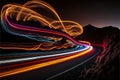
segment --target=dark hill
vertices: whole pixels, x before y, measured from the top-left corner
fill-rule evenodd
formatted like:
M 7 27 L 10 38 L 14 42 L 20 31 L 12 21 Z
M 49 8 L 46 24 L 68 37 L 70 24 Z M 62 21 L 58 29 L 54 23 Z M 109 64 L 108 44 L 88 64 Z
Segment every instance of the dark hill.
M 84 68 L 86 69 L 82 71 L 80 75 L 78 80 L 120 80 L 119 78 L 120 72 L 120 30 L 116 28 L 111 26 L 102 28 L 99 29 L 94 27 L 90 25 L 85 27 L 84 26 L 84 31 L 83 35 L 78 38 L 81 38 L 87 40 L 88 40 L 93 43 L 103 42 L 101 43 L 104 44 L 104 51 L 99 55 L 97 57 L 94 63 L 95 64 L 90 67 L 86 68 Z
M 103 43 L 104 41 L 104 39 L 106 36 L 112 34 L 110 35 L 114 34 L 119 33 L 119 29 L 115 27 L 110 26 L 102 28 L 97 28 L 91 25 L 88 25 L 83 28 L 84 30 L 83 34 L 77 37 L 77 39 L 81 40 L 85 40 L 90 42 L 94 44 L 95 43 L 99 44 L 97 43 Z

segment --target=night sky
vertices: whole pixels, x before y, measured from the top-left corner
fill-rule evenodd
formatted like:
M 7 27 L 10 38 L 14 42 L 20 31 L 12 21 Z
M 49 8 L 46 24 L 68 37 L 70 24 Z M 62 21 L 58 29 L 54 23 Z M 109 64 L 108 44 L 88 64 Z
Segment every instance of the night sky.
M 90 24 L 95 26 L 97 27 L 101 27 L 110 26 L 119 27 L 120 29 L 120 5 L 118 0 L 43 0 L 46 1 L 54 7 L 60 16 L 63 20 L 71 20 L 75 21 L 79 23 L 83 26 Z M 19 3 L 23 3 L 27 1 L 29 0 L 19 0 L 23 2 L 19 2 L 16 0 L 0 0 L 0 5 L 2 2 L 2 5 L 10 2 Z

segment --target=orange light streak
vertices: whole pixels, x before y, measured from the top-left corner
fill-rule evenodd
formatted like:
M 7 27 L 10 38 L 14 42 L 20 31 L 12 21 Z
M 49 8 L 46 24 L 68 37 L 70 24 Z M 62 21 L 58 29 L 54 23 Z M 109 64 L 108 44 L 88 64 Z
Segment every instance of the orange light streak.
M 81 25 L 78 23 L 73 21 L 67 20 L 62 20 L 61 18 L 53 7 L 49 4 L 41 0 L 39 1 L 29 1 L 24 4 L 8 4 L 4 6 L 3 7 L 1 11 L 1 12 L 0 16 L 2 21 L 6 20 L 6 16 L 10 17 L 12 19 L 16 18 L 15 19 L 16 23 L 18 21 L 26 22 L 27 21 L 34 21 L 32 22 L 38 21 L 43 27 L 47 27 L 52 28 L 57 30 L 57 29 L 69 35 L 70 36 L 75 37 L 82 34 L 83 33 L 83 29 Z M 11 46 L 7 46 L 7 45 L 2 43 L 3 45 L 4 46 L 0 45 L 0 49 L 9 49 L 26 50 L 45 50 L 60 49 L 70 47 L 74 45 L 69 44 L 71 45 L 64 45 L 64 44 L 60 46 L 60 47 L 53 44 L 51 44 L 53 45 L 49 47 L 45 46 L 47 47 L 41 47 L 46 45 L 39 43 L 38 44 L 31 47 L 28 47 L 24 45 L 23 46 L 19 45 L 14 46 L 14 45 L 11 44 Z M 35 8 L 44 9 L 45 11 L 49 11 L 50 15 L 46 15 L 42 13 L 38 10 L 38 12 L 34 10 L 37 9 Z M 60 40 L 57 39 L 59 38 L 51 38 L 53 37 L 49 38 L 55 41 L 54 43 L 55 43 Z M 7 30 L 5 31 L 11 32 L 13 31 L 14 33 L 14 29 L 9 29 L 11 30 Z M 53 16 L 53 18 L 49 17 L 52 16 Z
M 67 57 L 54 60 L 42 63 L 34 65 L 28 66 L 21 68 L 16 69 L 7 71 L 5 72 L 0 73 L 0 77 L 4 77 L 17 74 L 22 73 L 27 71 L 31 71 L 32 70 L 41 68 L 45 67 L 59 63 L 67 61 L 81 56 L 86 54 L 92 50 L 93 48 L 91 45 L 90 48 L 88 50 L 81 52 L 78 54 L 71 56 Z

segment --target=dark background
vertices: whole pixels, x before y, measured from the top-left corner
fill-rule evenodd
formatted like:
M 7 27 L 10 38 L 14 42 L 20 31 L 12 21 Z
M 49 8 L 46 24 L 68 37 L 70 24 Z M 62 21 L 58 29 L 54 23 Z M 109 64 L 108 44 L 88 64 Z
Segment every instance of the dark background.
M 120 8 L 119 1 L 117 0 L 42 0 L 45 1 L 52 5 L 56 10 L 62 19 L 72 20 L 77 22 L 81 24 L 83 26 L 90 24 L 91 24 L 98 27 L 110 26 L 114 26 L 120 28 Z M 0 5 L 2 6 L 8 3 L 22 3 L 22 4 L 30 0 L 0 0 Z
M 78 80 L 119 80 L 120 71 L 119 67 L 120 61 L 120 40 L 120 29 L 120 8 L 119 1 L 115 0 L 103 0 L 105 1 L 92 0 L 86 1 L 88 0 L 44 0 L 51 4 L 56 10 L 61 17 L 63 19 L 72 20 L 77 22 L 81 24 L 81 25 L 86 27 L 82 28 L 84 29 L 84 30 L 83 34 L 77 37 L 79 38 L 76 39 L 85 40 L 86 40 L 92 43 L 92 44 L 96 44 L 98 43 L 102 45 L 104 49 L 104 51 L 96 58 L 91 66 L 92 67 L 88 66 L 81 70 L 81 69 L 74 71 L 66 73 L 58 77 L 55 78 L 58 80 L 76 80 L 77 77 Z M 6 42 L 10 41 L 11 42 L 34 42 L 31 40 L 23 37 L 15 36 L 5 32 L 4 31 L 3 29 L 2 31 L 0 26 L 1 36 L 0 34 L 1 39 L 0 41 Z M 28 1 L 29 0 L 0 0 L 0 8 L 1 10 L 2 6 L 8 3 L 20 3 L 22 4 Z M 99 28 L 97 28 L 93 27 L 95 26 Z M 76 75 L 77 73 L 78 75 L 76 78 Z M 110 27 L 105 27 L 105 26 L 109 26 Z M 100 27 L 104 27 L 105 28 L 100 28 Z M 114 27 L 118 27 L 119 28 L 114 28 Z M 89 25 L 87 24 L 92 24 L 90 25 Z M 91 26 L 91 25 L 95 25 L 93 26 Z M 74 72 L 74 74 L 72 73 Z M 53 80 L 55 80 L 54 78 Z M 85 25 L 88 25 L 86 26 Z

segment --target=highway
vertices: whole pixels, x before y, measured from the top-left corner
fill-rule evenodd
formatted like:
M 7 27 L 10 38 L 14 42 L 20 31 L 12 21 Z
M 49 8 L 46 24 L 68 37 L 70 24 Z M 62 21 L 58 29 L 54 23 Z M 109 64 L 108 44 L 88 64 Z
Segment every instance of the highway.
M 60 56 L 60 53 L 56 54 L 53 56 L 46 56 L 45 58 L 45 56 L 41 58 L 42 57 L 37 56 L 32 58 L 28 58 L 27 57 L 28 61 L 23 58 L 12 60 L 6 60 L 1 62 L 1 64 L 4 64 L 1 67 L 3 71 L 1 72 L 3 72 L 1 76 L 2 80 L 20 80 L 18 79 L 23 80 L 37 80 L 35 79 L 44 80 L 51 80 L 51 79 L 60 75 L 73 69 L 77 67 L 81 67 L 79 66 L 83 65 L 90 60 L 91 60 L 96 57 L 96 56 L 102 52 L 102 48 L 100 47 L 93 47 L 92 51 L 88 51 L 87 54 L 80 55 L 77 57 L 69 59 L 66 57 L 70 57 L 73 56 L 78 55 L 78 51 L 79 53 L 79 54 L 85 51 L 85 49 L 88 50 L 88 48 L 87 47 L 81 48 L 77 46 L 73 49 L 66 50 L 69 52 L 63 54 L 63 52 Z M 39 64 L 44 63 L 49 64 L 50 61 L 55 61 L 55 63 L 41 67 L 40 67 L 41 65 Z M 58 60 L 65 59 L 67 58 L 68 60 L 56 63 L 57 61 Z M 29 69 L 25 70 L 27 69 L 25 68 L 33 68 L 29 70 Z M 17 72 L 18 70 L 18 73 L 15 73 L 14 75 L 14 71 Z M 68 51 L 73 50 L 70 52 Z M 23 70 L 23 72 L 19 72 L 22 71 Z M 35 68 L 32 67 L 34 66 Z M 6 72 L 8 73 L 3 73 Z M 36 68 L 35 66 L 36 64 Z M 16 61 L 18 62 L 15 62 Z M 9 74 L 11 75 L 8 75 Z

